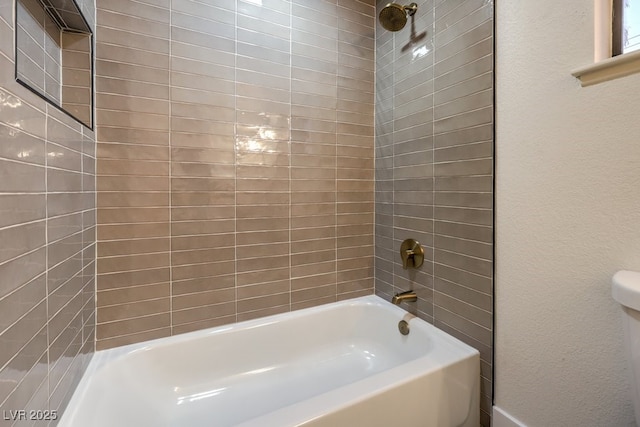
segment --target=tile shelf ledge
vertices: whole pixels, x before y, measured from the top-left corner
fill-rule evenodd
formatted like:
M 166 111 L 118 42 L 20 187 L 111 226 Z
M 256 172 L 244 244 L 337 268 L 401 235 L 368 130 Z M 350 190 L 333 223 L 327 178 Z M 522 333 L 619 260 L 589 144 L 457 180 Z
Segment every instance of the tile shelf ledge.
M 592 85 L 615 79 L 640 72 L 640 51 L 635 51 L 600 61 L 590 65 L 573 70 L 571 74 L 578 79 L 583 87 Z

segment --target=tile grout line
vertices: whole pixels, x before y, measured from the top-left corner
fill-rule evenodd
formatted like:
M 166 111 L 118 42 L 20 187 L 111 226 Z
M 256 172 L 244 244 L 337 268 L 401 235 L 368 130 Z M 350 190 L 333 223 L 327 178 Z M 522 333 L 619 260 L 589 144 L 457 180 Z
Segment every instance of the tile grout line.
M 432 114 L 433 114 L 431 130 L 432 136 L 432 145 L 431 150 L 433 154 L 431 164 L 432 190 L 432 206 L 431 210 L 432 226 L 432 244 L 435 246 L 435 218 L 436 200 L 435 202 L 436 192 L 435 159 L 435 110 L 436 106 L 435 87 L 433 90 L 434 94 L 432 97 Z M 432 296 L 431 299 L 433 324 L 435 325 L 436 321 L 435 316 L 435 310 L 436 306 L 435 299 L 435 283 L 436 279 L 435 268 L 435 247 L 433 247 L 432 246 L 431 263 L 431 282 L 431 292 Z M 434 5 L 432 15 L 432 27 L 434 51 L 433 52 L 432 79 L 435 86 L 435 64 L 437 63 L 436 54 L 436 8 Z
M 45 117 L 45 127 L 44 132 L 45 138 L 44 142 L 45 168 L 45 283 L 46 291 L 45 295 L 46 301 L 46 321 L 45 325 L 46 327 L 47 347 L 46 351 L 47 355 L 47 374 L 46 378 L 47 384 L 47 408 L 51 411 L 51 393 L 50 368 L 51 361 L 50 358 L 50 347 L 49 324 L 49 301 L 50 297 L 49 280 L 49 270 L 48 266 L 49 260 L 49 234 L 48 230 L 49 214 L 49 187 L 47 170 L 48 170 L 49 159 L 47 146 L 49 138 L 48 130 L 49 112 L 48 104 L 44 109 Z
M 237 77 L 238 61 L 238 0 L 235 1 L 234 26 L 234 137 L 233 142 L 234 176 L 234 310 L 235 322 L 238 323 L 238 247 L 237 243 L 238 237 L 237 223 L 238 199 L 238 137 L 238 110 L 237 93 L 238 81 Z
M 169 78 L 168 127 L 169 131 L 168 140 L 168 173 L 169 177 L 168 188 L 169 220 L 169 325 L 170 335 L 173 335 L 174 326 L 173 319 L 173 288 L 174 284 L 173 277 L 173 263 L 172 259 L 173 247 L 173 233 L 172 226 L 173 222 L 172 195 L 172 89 L 172 32 L 173 0 L 170 0 L 168 12 L 169 16 L 169 34 L 168 38 L 169 50 L 168 54 L 169 66 Z
M 288 236 L 289 246 L 288 250 L 289 254 L 288 267 L 288 278 L 289 290 L 288 294 L 289 300 L 289 312 L 292 311 L 292 245 L 292 184 L 292 163 L 293 159 L 292 146 L 292 129 L 293 77 L 292 73 L 293 65 L 293 14 L 293 0 L 289 2 L 289 90 L 289 112 L 288 135 L 288 188 Z
M 377 269 L 375 268 L 377 256 L 377 248 L 375 236 L 375 231 L 378 218 L 377 211 L 377 193 L 376 189 L 377 155 L 376 157 L 377 149 L 377 128 L 376 124 L 377 112 L 376 104 L 377 96 L 377 89 L 378 71 L 376 66 L 378 58 L 378 53 L 376 48 L 378 37 L 378 29 L 374 20 L 374 36 L 373 34 L 374 43 L 373 62 L 374 64 L 373 71 L 373 135 L 373 211 L 372 228 L 371 233 L 373 240 L 373 254 L 372 265 L 373 271 L 372 276 L 373 294 L 377 295 Z M 374 2 L 374 18 L 377 14 L 376 5 Z
M 334 155 L 335 167 L 334 171 L 335 175 L 334 182 L 334 193 L 335 197 L 334 212 L 334 237 L 335 262 L 334 267 L 335 277 L 334 281 L 335 287 L 335 299 L 337 302 L 338 296 L 338 232 L 338 202 L 339 198 L 338 181 L 338 138 L 338 113 L 336 108 L 335 115 L 335 123 L 336 127 L 335 140 Z M 339 100 L 338 77 L 338 71 L 340 67 L 339 36 L 340 27 L 338 6 L 336 3 L 336 26 L 338 30 L 335 42 L 335 46 L 337 59 L 337 64 L 335 78 L 335 86 L 337 101 Z
M 394 108 L 396 89 L 396 75 L 395 70 L 396 62 L 395 58 L 396 46 L 396 33 L 392 33 L 392 46 L 391 50 L 392 60 L 392 79 L 391 83 L 392 87 L 391 96 L 391 107 L 392 111 L 391 124 L 391 166 L 392 170 L 391 179 L 392 189 L 391 187 L 392 199 L 392 209 L 391 222 L 390 226 L 392 230 L 392 242 L 391 254 L 395 253 L 393 246 L 396 240 L 396 229 L 395 225 L 396 209 L 396 197 L 395 190 L 396 176 L 395 157 L 396 153 L 395 138 L 395 106 Z M 391 265 L 392 285 L 392 296 L 397 293 L 396 285 L 395 262 L 392 255 Z

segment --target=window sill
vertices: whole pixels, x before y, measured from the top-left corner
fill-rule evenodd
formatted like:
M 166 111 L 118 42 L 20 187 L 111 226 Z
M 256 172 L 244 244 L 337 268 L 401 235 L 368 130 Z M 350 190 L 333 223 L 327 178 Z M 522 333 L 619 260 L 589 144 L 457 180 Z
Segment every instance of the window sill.
M 600 61 L 591 65 L 574 70 L 571 74 L 580 80 L 582 86 L 588 86 L 622 77 L 636 73 L 640 73 L 640 51 L 635 51 Z

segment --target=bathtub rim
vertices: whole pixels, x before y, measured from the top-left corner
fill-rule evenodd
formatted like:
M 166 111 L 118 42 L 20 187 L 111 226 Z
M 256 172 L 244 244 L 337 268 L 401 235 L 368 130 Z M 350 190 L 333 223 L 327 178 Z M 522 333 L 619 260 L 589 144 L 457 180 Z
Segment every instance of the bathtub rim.
M 398 321 L 408 315 L 408 321 L 410 325 L 415 322 L 422 324 L 431 332 L 463 351 L 466 350 L 479 351 L 421 318 L 412 315 L 402 308 L 387 301 L 377 295 L 368 295 L 321 305 L 262 317 L 238 322 L 231 324 L 212 327 L 165 337 L 130 344 L 96 351 L 83 378 L 106 364 L 135 353 L 168 346 L 191 340 L 195 338 L 202 338 L 222 334 L 229 334 L 235 331 L 269 326 L 285 319 L 294 319 L 311 314 L 324 312 L 343 306 L 376 306 L 398 315 Z

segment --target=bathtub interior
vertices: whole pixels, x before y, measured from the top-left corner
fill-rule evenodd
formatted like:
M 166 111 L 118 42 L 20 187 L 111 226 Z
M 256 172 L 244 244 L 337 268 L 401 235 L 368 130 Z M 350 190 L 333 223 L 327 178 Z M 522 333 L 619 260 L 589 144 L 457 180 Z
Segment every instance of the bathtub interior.
M 338 366 L 342 362 L 356 371 L 377 372 L 408 362 L 433 351 L 432 337 L 416 328 L 407 336 L 401 335 L 397 329 L 400 311 L 396 313 L 381 311 L 373 304 L 350 304 L 330 307 L 310 313 L 300 312 L 291 313 L 286 320 L 268 318 L 264 320 L 215 329 L 205 333 L 186 334 L 178 340 L 152 342 L 147 345 L 134 346 L 132 350 L 124 348 L 120 357 L 116 357 L 104 370 L 113 372 L 127 370 L 135 377 L 144 377 L 151 384 L 156 385 L 197 382 L 205 371 L 209 377 L 252 377 L 268 375 L 291 366 L 292 361 L 309 361 L 300 363 L 318 366 Z

